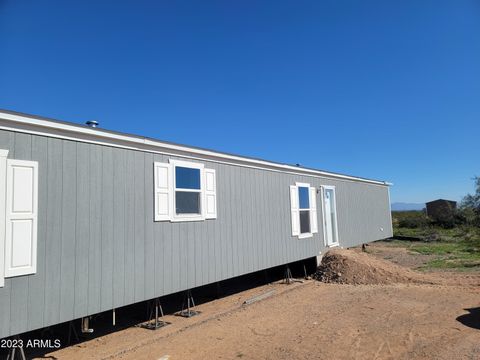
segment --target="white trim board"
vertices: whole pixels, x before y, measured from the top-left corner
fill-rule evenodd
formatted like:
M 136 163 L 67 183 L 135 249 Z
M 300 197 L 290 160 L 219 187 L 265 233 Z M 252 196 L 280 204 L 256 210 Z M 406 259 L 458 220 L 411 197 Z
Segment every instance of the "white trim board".
M 163 142 L 143 137 L 117 133 L 96 128 L 42 119 L 37 117 L 0 111 L 0 129 L 38 135 L 109 146 L 142 151 L 199 160 L 230 164 L 239 166 L 256 168 L 292 174 L 366 183 L 384 186 L 393 185 L 387 182 L 367 179 L 352 176 L 339 174 L 318 170 L 304 168 L 257 159 L 250 158 L 191 147 Z
M 0 288 L 5 285 L 5 249 L 6 227 L 6 215 L 5 217 L 6 209 L 6 190 L 7 168 L 7 162 L 8 150 L 1 149 L 0 152 L 0 204 L 4 204 L 0 208 Z

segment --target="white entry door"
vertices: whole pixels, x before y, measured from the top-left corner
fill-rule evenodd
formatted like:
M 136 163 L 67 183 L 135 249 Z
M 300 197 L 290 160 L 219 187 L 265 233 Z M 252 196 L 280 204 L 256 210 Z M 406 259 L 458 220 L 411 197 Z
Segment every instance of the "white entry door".
M 323 197 L 323 215 L 324 225 L 323 223 L 325 244 L 327 246 L 333 246 L 338 245 L 337 217 L 336 212 L 336 206 L 335 187 L 331 186 L 323 186 L 322 199 Z

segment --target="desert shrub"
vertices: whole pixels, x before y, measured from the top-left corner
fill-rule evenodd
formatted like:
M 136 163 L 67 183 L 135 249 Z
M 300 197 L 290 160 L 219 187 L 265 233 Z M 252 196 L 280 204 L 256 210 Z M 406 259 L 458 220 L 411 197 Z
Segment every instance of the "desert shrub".
M 478 221 L 479 220 L 476 212 L 475 209 L 469 207 L 465 207 L 461 206 L 455 213 L 456 224 L 460 225 L 475 226 L 479 226 L 480 224 Z
M 433 242 L 442 240 L 442 237 L 439 231 L 433 227 L 426 230 L 423 236 L 423 240 L 426 242 Z
M 396 225 L 401 228 L 415 228 L 415 229 L 428 227 L 430 222 L 423 211 L 406 211 L 402 212 L 393 212 L 393 221 L 394 225 Z
M 474 177 L 475 187 L 475 194 L 467 194 L 463 199 L 461 203 L 460 209 L 460 213 L 466 223 L 473 226 L 480 227 L 480 177 Z
M 451 229 L 453 228 L 457 225 L 459 225 L 461 219 L 460 218 L 456 216 L 456 212 L 454 211 L 450 211 L 452 212 L 447 212 L 440 214 L 437 215 L 437 217 L 433 223 L 433 224 L 441 227 L 445 229 Z

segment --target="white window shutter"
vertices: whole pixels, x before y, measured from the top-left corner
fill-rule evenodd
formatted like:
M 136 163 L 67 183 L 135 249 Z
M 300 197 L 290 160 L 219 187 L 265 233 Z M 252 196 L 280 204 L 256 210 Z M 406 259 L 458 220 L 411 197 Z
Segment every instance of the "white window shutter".
M 5 255 L 5 277 L 18 276 L 32 274 L 36 273 L 37 253 L 37 219 L 38 197 L 38 163 L 33 161 L 26 161 L 9 159 L 7 162 L 7 182 L 6 205 L 6 232 Z
M 172 166 L 167 163 L 154 162 L 154 188 L 155 218 L 154 216 L 155 221 L 171 221 L 173 205 L 173 185 Z
M 205 219 L 217 219 L 217 212 L 216 189 L 216 174 L 215 169 L 204 169 L 205 179 L 205 205 L 204 209 L 205 213 Z
M 292 236 L 296 236 L 300 235 L 300 227 L 299 210 L 299 206 L 298 187 L 294 185 L 291 185 L 290 188 L 291 211 L 292 232 Z
M 316 189 L 315 187 L 311 187 L 309 192 L 310 198 L 310 217 L 311 229 L 311 233 L 318 233 L 318 227 L 317 212 L 316 193 Z

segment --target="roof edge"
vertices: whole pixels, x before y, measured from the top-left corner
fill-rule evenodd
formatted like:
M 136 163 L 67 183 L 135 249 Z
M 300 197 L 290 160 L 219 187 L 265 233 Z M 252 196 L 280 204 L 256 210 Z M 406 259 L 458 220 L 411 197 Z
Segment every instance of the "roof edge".
M 146 151 L 152 151 L 156 149 L 162 153 L 169 154 L 164 151 L 171 151 L 186 154 L 193 154 L 197 156 L 223 160 L 245 165 L 287 172 L 353 181 L 387 186 L 394 185 L 388 182 L 341 174 L 315 169 L 296 166 L 260 159 L 219 152 L 217 151 L 172 143 L 146 137 L 97 128 L 93 128 L 70 122 L 61 121 L 44 117 L 0 109 L 0 129 L 54 137 L 85 142 L 95 143 L 103 145 L 120 147 Z

